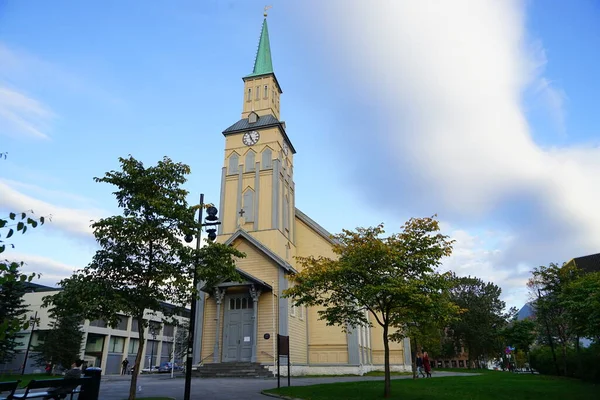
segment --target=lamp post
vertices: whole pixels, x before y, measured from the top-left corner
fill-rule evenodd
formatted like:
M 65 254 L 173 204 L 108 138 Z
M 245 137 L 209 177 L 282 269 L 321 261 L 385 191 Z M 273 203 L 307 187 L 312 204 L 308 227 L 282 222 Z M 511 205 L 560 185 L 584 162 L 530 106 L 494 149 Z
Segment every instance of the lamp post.
M 191 388 L 191 376 L 193 360 L 193 349 L 195 329 L 196 310 L 197 306 L 196 293 L 198 282 L 197 271 L 200 261 L 197 254 L 192 272 L 193 280 L 193 286 L 191 298 L 191 312 L 189 326 L 186 362 L 184 400 L 190 400 Z M 207 213 L 206 222 L 203 223 L 204 194 L 200 194 L 200 203 L 198 221 L 196 225 L 196 251 L 199 252 L 201 245 L 201 231 L 204 226 L 211 226 L 219 225 L 217 214 L 218 212 L 217 208 L 213 206 L 207 207 Z M 212 241 L 216 239 L 216 228 L 207 229 L 208 236 L 208 240 Z M 190 243 L 193 239 L 193 235 L 189 234 L 185 236 L 185 242 Z
M 22 368 L 21 375 L 24 375 L 25 369 L 27 364 L 29 351 L 31 344 L 35 327 L 35 325 L 37 321 L 37 310 L 34 317 L 30 317 L 30 322 L 32 325 L 31 333 L 29 338 L 24 360 Z
M 155 342 L 157 335 L 156 328 L 152 323 L 152 321 L 150 321 L 149 326 L 149 330 L 153 340 L 151 343 L 151 353 L 149 369 L 149 373 L 153 372 L 153 366 L 154 360 L 153 362 L 154 352 L 154 348 Z

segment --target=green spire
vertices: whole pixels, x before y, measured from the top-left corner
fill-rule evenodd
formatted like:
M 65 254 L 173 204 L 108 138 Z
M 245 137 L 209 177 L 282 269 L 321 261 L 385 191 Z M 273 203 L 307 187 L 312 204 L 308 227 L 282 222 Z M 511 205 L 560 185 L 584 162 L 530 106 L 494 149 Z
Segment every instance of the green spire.
M 273 70 L 271 55 L 270 44 L 268 32 L 267 22 L 266 17 L 263 22 L 262 29 L 255 61 L 253 71 L 251 74 L 246 76 L 247 77 L 262 75 L 270 73 L 274 73 Z

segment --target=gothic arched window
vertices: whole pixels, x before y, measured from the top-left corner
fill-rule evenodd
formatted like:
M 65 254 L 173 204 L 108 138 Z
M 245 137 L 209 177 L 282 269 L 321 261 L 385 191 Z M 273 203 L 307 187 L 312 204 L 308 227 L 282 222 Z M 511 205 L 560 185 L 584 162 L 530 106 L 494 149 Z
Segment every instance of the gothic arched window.
M 267 148 L 264 149 L 262 153 L 262 169 L 271 169 L 272 167 L 272 153 L 271 149 Z
M 228 169 L 228 174 L 234 174 L 238 173 L 239 163 L 239 157 L 236 152 L 229 156 Z
M 244 212 L 243 215 L 245 222 L 254 222 L 254 191 L 249 188 L 243 193 L 243 203 L 242 207 Z
M 255 152 L 251 150 L 246 154 L 245 161 L 245 168 L 246 172 L 254 171 L 255 169 Z

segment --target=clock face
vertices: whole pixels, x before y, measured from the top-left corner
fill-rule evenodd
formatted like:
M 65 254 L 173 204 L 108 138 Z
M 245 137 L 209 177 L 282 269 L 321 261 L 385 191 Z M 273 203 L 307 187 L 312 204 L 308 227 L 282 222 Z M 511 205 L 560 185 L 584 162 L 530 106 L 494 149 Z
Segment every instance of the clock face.
M 255 131 L 250 131 L 252 132 L 246 132 L 243 136 L 243 143 L 248 146 L 250 146 L 256 144 L 259 140 L 260 136 L 259 132 Z
M 289 149 L 289 148 L 286 142 L 284 140 L 283 147 L 283 151 L 286 156 L 288 155 Z

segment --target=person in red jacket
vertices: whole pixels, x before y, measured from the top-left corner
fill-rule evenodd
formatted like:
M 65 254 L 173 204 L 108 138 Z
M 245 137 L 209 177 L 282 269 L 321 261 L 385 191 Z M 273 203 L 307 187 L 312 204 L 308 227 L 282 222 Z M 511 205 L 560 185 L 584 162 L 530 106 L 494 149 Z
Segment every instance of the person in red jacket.
M 428 355 L 429 354 L 425 351 L 423 354 L 423 365 L 425 372 L 427 375 L 427 377 L 431 377 L 431 368 L 430 361 Z

